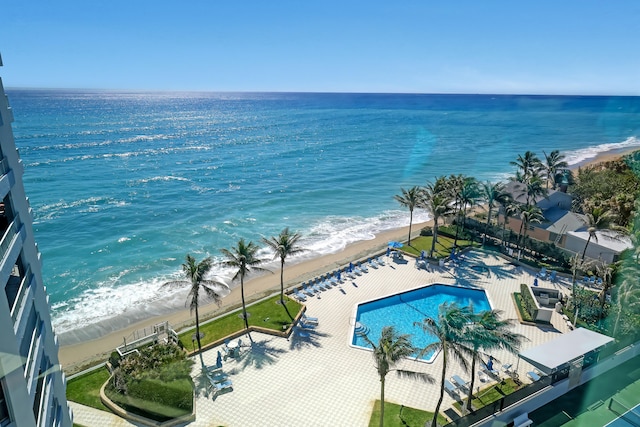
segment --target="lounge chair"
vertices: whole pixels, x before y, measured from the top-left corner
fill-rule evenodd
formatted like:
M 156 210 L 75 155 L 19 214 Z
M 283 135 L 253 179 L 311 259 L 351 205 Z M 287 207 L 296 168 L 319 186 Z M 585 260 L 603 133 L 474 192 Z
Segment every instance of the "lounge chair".
M 372 260 L 374 259 L 369 258 L 368 261 L 369 266 L 372 268 L 376 269 L 378 268 L 377 264 Z
M 360 262 L 359 262 L 358 266 L 363 272 L 368 273 L 368 269 L 366 265 Z
M 557 273 L 554 269 L 553 271 L 551 271 L 549 275 L 549 279 L 550 281 L 555 282 L 556 280 Z
M 296 289 L 293 293 L 294 297 L 300 302 L 302 302 L 306 301 L 306 298 L 304 294 L 303 293 L 303 289 L 302 287 L 298 289 Z
M 303 287 L 303 291 L 306 295 L 310 296 L 314 296 L 316 293 L 315 289 L 310 285 L 312 284 L 309 283 Z
M 445 379 L 445 384 L 444 382 L 445 390 L 451 395 L 457 395 L 458 393 L 457 387 L 452 384 L 449 380 Z
M 211 371 L 206 375 L 210 382 L 211 383 L 223 383 L 227 381 L 229 376 L 220 369 L 217 370 L 211 373 Z
M 604 283 L 603 282 L 602 278 L 599 278 L 599 276 L 596 280 L 595 284 L 598 286 L 600 286 Z
M 217 382 L 213 381 L 210 377 L 210 382 L 211 386 L 216 393 L 226 390 L 227 390 L 231 391 L 233 388 L 233 384 L 231 380 L 226 380 L 222 382 Z
M 359 276 L 363 274 L 363 272 L 360 268 L 359 266 L 355 266 L 353 269 L 354 273 Z
M 535 372 L 534 371 L 530 371 L 526 374 L 529 379 L 531 379 L 531 381 L 535 382 L 539 380 L 540 380 L 540 376 Z
M 457 375 L 453 375 L 451 378 L 451 379 L 456 386 L 460 389 L 463 390 L 467 388 L 467 382 Z
M 307 323 L 313 323 L 318 324 L 318 318 L 314 317 L 306 316 L 308 315 L 304 314 L 302 316 L 303 321 Z
M 589 279 L 589 284 L 594 285 L 596 280 L 596 277 L 595 276 L 591 276 Z
M 546 267 L 542 267 L 542 268 L 537 275 L 539 277 L 542 279 L 545 279 L 547 276 L 547 271 Z
M 301 329 L 297 327 L 296 326 L 293 330 L 293 332 L 297 337 L 302 338 L 309 338 L 310 336 L 310 334 Z

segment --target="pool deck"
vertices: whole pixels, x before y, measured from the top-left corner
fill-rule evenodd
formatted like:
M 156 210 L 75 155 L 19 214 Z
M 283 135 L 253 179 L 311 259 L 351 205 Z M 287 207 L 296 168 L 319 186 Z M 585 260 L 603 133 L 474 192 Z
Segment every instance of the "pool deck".
M 354 307 L 358 303 L 433 283 L 440 283 L 485 289 L 493 308 L 503 311 L 503 318 L 518 319 L 511 295 L 519 291 L 521 283 L 532 284 L 536 271 L 513 265 L 494 254 L 473 251 L 465 254 L 457 266 L 452 263 L 427 271 L 415 268 L 414 259 L 405 256 L 407 263 L 398 263 L 384 256 L 385 265 L 323 292 L 319 296 L 306 299 L 307 315 L 319 318 L 319 325 L 304 337 L 293 334 L 289 340 L 252 332 L 253 345 L 244 335 L 240 357 L 223 362 L 223 370 L 233 382 L 233 391 L 214 396 L 206 390 L 207 381 L 201 373 L 199 357 L 193 371 L 198 393 L 196 404 L 196 420 L 189 426 L 248 426 L 293 425 L 318 426 L 334 425 L 367 426 L 375 399 L 379 399 L 380 383 L 370 351 L 349 346 L 354 322 Z M 439 387 L 390 374 L 386 377 L 385 400 L 420 409 L 434 411 L 439 396 Z M 551 324 L 547 327 L 516 324 L 514 329 L 528 338 L 521 350 L 539 345 L 569 331 L 566 322 L 554 311 Z M 109 426 L 133 425 L 113 415 L 71 403 L 77 423 L 88 426 L 100 425 Z M 405 359 L 397 367 L 431 374 L 437 382 L 441 371 L 442 356 L 437 356 L 433 363 Z M 526 373 L 533 369 L 529 364 L 506 352 L 494 352 L 495 368 L 511 363 L 523 381 L 528 381 Z M 570 290 L 570 280 L 559 277 L 555 283 L 539 279 L 539 286 L 558 289 L 567 294 Z M 458 375 L 467 381 L 471 377 L 456 362 L 449 364 L 447 376 Z M 203 353 L 203 361 L 208 366 L 214 366 L 219 346 Z M 442 410 L 449 409 L 454 401 L 446 392 Z M 490 275 L 482 268 L 473 269 L 474 265 L 488 266 Z M 476 387 L 490 384 L 480 382 L 476 374 Z

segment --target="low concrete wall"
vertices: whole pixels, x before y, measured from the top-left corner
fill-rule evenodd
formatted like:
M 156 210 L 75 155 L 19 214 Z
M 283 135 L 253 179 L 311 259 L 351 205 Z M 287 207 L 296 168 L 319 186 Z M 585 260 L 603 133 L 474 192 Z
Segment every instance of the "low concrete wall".
M 174 418 L 164 422 L 160 422 L 126 411 L 108 398 L 104 391 L 106 386 L 111 378 L 111 376 L 100 389 L 100 398 L 103 404 L 115 414 L 123 418 L 142 425 L 152 427 L 171 427 L 190 422 L 195 421 L 196 417 L 196 403 L 195 394 L 192 395 L 193 403 L 193 408 L 192 413 L 181 417 Z

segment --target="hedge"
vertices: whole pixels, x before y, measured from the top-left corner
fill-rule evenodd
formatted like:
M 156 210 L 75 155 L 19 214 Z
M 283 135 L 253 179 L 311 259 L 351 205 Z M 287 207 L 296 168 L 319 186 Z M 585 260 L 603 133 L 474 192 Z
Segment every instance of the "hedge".
M 537 317 L 537 309 L 536 304 L 532 296 L 528 285 L 524 283 L 520 285 L 521 292 L 521 296 L 523 307 L 531 317 L 534 321 Z

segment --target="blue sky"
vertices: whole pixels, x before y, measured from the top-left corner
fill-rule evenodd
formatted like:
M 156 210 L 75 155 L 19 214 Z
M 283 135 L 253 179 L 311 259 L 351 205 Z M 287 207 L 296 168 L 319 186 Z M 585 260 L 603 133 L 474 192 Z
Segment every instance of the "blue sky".
M 150 90 L 363 92 L 573 94 L 605 94 L 640 95 L 640 31 L 640 0 L 435 1 L 263 0 L 208 1 L 120 0 L 101 1 L 85 0 L 4 0 L 0 5 L 0 51 L 4 64 L 0 72 L 6 87 L 77 88 Z

